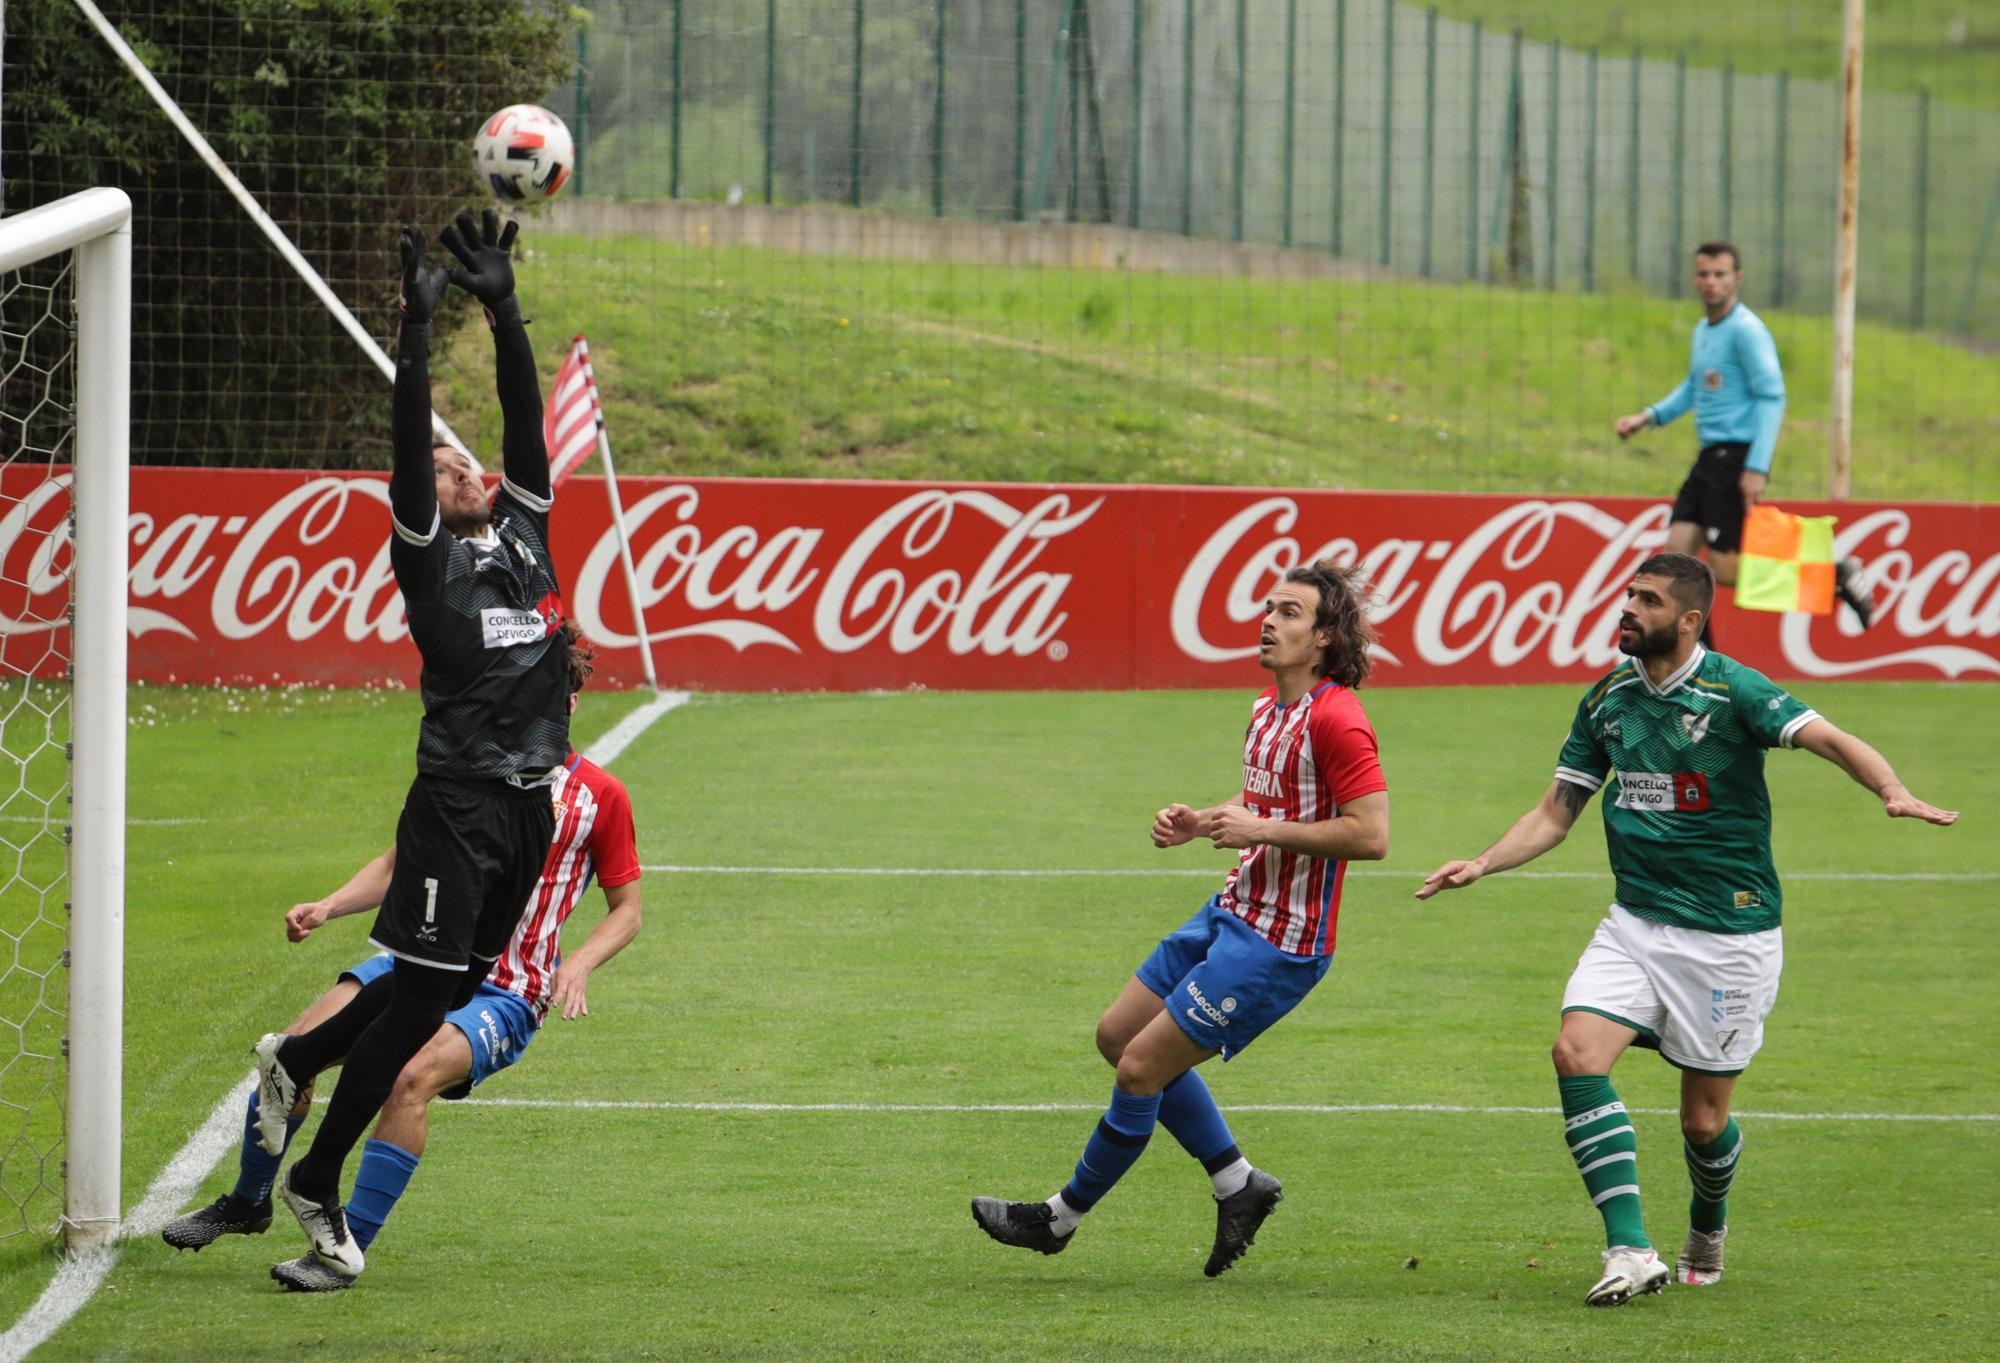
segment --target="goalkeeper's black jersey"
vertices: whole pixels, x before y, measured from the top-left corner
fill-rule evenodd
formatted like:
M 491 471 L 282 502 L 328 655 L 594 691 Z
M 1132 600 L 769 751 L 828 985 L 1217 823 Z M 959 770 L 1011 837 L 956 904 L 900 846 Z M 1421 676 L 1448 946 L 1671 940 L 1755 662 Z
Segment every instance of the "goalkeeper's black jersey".
M 427 536 L 395 522 L 392 561 L 405 594 L 410 630 L 423 659 L 421 686 L 424 709 L 417 752 L 418 771 L 434 776 L 470 780 L 504 779 L 558 768 L 568 755 L 568 645 L 561 628 L 565 617 L 547 545 L 547 503 L 505 481 L 494 499 L 491 544 L 456 539 L 434 521 Z

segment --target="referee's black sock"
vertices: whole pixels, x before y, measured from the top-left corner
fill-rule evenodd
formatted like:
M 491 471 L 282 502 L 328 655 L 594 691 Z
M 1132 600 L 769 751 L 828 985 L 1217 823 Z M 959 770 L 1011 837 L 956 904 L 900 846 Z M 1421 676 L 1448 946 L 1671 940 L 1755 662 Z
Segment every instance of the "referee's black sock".
M 341 1010 L 309 1031 L 289 1037 L 278 1049 L 278 1058 L 294 1081 L 302 1085 L 345 1058 L 360 1035 L 383 1011 L 393 995 L 395 971 L 391 970 L 366 984 Z
M 362 1032 L 348 1053 L 334 1095 L 307 1154 L 294 1165 L 288 1176 L 294 1191 L 322 1202 L 338 1198 L 340 1174 L 346 1158 L 379 1112 L 404 1065 L 433 1037 L 462 986 L 466 972 L 448 971 L 400 960 L 388 978 L 395 980 L 394 994 L 378 1017 Z

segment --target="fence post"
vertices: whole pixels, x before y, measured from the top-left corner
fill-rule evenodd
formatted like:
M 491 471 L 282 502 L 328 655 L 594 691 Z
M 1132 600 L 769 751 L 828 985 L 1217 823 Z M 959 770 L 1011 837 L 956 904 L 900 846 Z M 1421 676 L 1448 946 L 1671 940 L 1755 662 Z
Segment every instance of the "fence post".
M 1720 154 L 1720 177 L 1722 202 L 1720 235 L 1725 239 L 1732 239 L 1733 201 L 1733 150 L 1734 72 L 1733 62 L 1725 62 L 1722 71 L 1721 143 Z
M 850 158 L 850 197 L 853 208 L 860 208 L 863 200 L 863 110 L 865 55 L 864 45 L 866 0 L 854 0 L 854 51 L 852 93 L 852 132 Z
M 1237 77 L 1235 95 L 1235 121 L 1232 228 L 1234 241 L 1241 242 L 1244 238 L 1244 209 L 1246 170 L 1247 74 L 1247 0 L 1236 0 L 1235 23 L 1237 58 Z
M 1395 0 L 1384 0 L 1384 77 L 1381 119 L 1380 160 L 1381 189 L 1378 219 L 1379 263 L 1386 267 L 1390 264 L 1392 251 L 1391 222 L 1393 180 L 1392 170 L 1394 105 L 1395 34 Z
M 1547 255 L 1546 287 L 1552 290 L 1557 286 L 1557 273 L 1559 181 L 1559 132 L 1561 43 L 1558 39 L 1549 45 L 1550 74 L 1549 85 L 1547 146 L 1548 174 L 1546 219 Z
M 1424 137 L 1424 181 L 1423 185 L 1420 251 L 1420 273 L 1428 278 L 1432 273 L 1432 246 L 1433 242 L 1437 34 L 1438 9 L 1433 5 L 1426 10 L 1426 47 Z
M 1282 245 L 1290 247 L 1293 241 L 1293 211 L 1295 131 L 1295 71 L 1297 0 L 1286 0 L 1285 72 L 1282 157 L 1283 163 L 1282 208 Z
M 763 200 L 766 205 L 772 204 L 774 197 L 774 166 L 776 147 L 775 89 L 777 0 L 766 0 L 766 46 L 765 55 L 766 69 L 763 128 L 765 153 L 763 184 Z
M 1018 222 L 1026 222 L 1027 133 L 1026 108 L 1027 30 L 1027 0 L 1015 0 L 1015 80 L 1014 84 L 1015 140 L 1015 156 L 1013 201 L 1014 219 Z
M 1141 226 L 1141 208 L 1143 132 L 1145 127 L 1143 73 L 1144 45 L 1144 24 L 1147 0 L 1133 0 L 1132 75 L 1132 142 L 1128 215 L 1128 226 L 1136 230 Z
M 1916 156 L 1914 197 L 1915 205 L 1915 251 L 1913 264 L 1912 307 L 1914 326 L 1921 330 L 1926 324 L 1928 194 L 1928 175 L 1931 90 L 1927 85 L 1919 89 L 1918 114 L 1918 142 Z
M 1331 185 L 1330 253 L 1336 256 L 1342 254 L 1343 244 L 1342 219 L 1343 202 L 1346 60 L 1347 0 L 1335 0 L 1336 26 Z
M 1083 109 L 1080 66 L 1076 34 L 1072 32 L 1066 55 L 1067 60 L 1069 129 L 1068 168 L 1065 220 L 1071 222 L 1079 221 Z M 1083 37 L 1088 38 L 1088 30 L 1085 26 Z M 1073 21 L 1078 17 L 1072 14 Z
M 584 154 L 587 142 L 588 122 L 588 98 L 587 77 L 589 24 L 587 20 L 577 25 L 577 59 L 575 80 L 573 194 L 580 199 L 585 193 L 585 177 Z
M 1053 157 L 1064 67 L 1067 61 L 1075 0 L 1063 0 L 1055 41 L 1045 111 L 1043 131 L 1033 201 L 1033 210 L 1038 219 L 1046 203 L 1046 195 Z
M 1995 234 L 1996 225 L 2000 225 L 2000 178 L 1996 180 L 1985 219 L 1971 263 L 1969 276 L 1957 322 L 1957 330 L 1964 334 L 1969 332 L 1974 302 L 1980 285 L 1987 253 Z
M 1483 43 L 1483 21 L 1476 19 L 1472 21 L 1468 156 L 1466 276 L 1475 283 L 1481 276 L 1479 265 L 1479 228 L 1478 219 L 1480 147 L 1481 74 Z
M 947 90 L 947 14 L 948 0 L 935 0 L 935 84 L 932 143 L 932 200 L 934 216 L 943 217 L 945 209 L 944 174 Z
M 1782 307 L 1784 303 L 1786 279 L 1785 267 L 1788 143 L 1789 70 L 1780 69 L 1777 79 L 1776 148 L 1774 172 L 1774 238 L 1771 256 L 1774 266 L 1772 298 L 1774 307 Z
M 1183 60 L 1183 183 L 1181 230 L 1183 236 L 1192 236 L 1193 158 L 1195 96 L 1194 85 L 1195 69 L 1194 46 L 1194 0 L 1184 0 Z
M 683 58 L 684 0 L 673 0 L 671 40 L 672 90 L 670 113 L 670 198 L 681 199 L 683 191 L 682 166 L 682 135 L 684 76 Z
M 1686 55 L 1684 50 L 1676 53 L 1674 99 L 1670 231 L 1670 255 L 1672 264 L 1670 271 L 1671 296 L 1677 300 L 1682 296 L 1684 271 L 1681 265 L 1683 249 L 1685 173 L 1685 113 Z
M 1630 94 L 1630 116 L 1627 164 L 1627 209 L 1628 267 L 1633 284 L 1644 282 L 1640 251 L 1640 140 L 1643 70 L 1641 49 L 1635 47 L 1631 59 L 1631 69 L 1628 83 Z
M 1599 91 L 1598 48 L 1594 45 L 1588 48 L 1586 65 L 1587 121 L 1584 167 L 1585 181 L 1585 201 L 1583 264 L 1583 287 L 1586 292 L 1594 292 L 1596 284 L 1595 265 L 1596 210 L 1598 169 L 1598 99 Z

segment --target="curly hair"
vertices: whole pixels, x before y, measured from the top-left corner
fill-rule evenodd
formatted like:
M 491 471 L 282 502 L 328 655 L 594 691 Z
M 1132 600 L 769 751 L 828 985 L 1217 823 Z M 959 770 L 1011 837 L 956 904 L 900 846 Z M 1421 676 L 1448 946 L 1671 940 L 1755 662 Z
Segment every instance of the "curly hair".
M 1376 638 L 1367 610 L 1372 588 L 1361 568 L 1323 560 L 1289 569 L 1284 581 L 1315 586 L 1320 596 L 1314 622 L 1314 631 L 1331 630 L 1333 637 L 1319 664 L 1317 673 L 1351 689 L 1363 687 L 1373 668 L 1370 650 Z
M 568 667 L 569 690 L 572 695 L 579 693 L 585 686 L 593 672 L 595 658 L 594 649 L 584 637 L 580 626 L 572 619 L 565 619 L 561 628 L 568 647 L 567 663 Z

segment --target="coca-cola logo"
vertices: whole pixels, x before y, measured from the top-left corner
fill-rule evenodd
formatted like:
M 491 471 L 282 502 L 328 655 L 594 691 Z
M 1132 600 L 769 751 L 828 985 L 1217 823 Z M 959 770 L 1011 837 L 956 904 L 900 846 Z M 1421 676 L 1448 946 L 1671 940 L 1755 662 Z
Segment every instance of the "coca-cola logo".
M 1034 568 L 1052 542 L 1086 524 L 1104 502 L 1102 496 L 1077 509 L 1068 493 L 1048 493 L 1024 509 L 986 491 L 924 489 L 883 508 L 825 563 L 826 530 L 795 525 L 771 529 L 745 524 L 703 527 L 700 488 L 682 482 L 654 490 L 627 509 L 639 599 L 646 615 L 718 615 L 651 634 L 656 641 L 703 637 L 725 641 L 739 651 L 761 643 L 800 653 L 801 641 L 769 621 L 810 595 L 811 641 L 830 654 L 848 654 L 878 643 L 903 656 L 936 641 L 951 655 L 1064 657 L 1067 645 L 1058 636 L 1069 615 L 1061 607 L 1074 574 Z M 602 607 L 607 586 L 619 571 L 616 530 L 606 530 L 586 557 L 572 596 L 576 617 L 590 636 L 613 646 L 636 644 L 636 634 L 609 626 Z M 988 533 L 957 524 L 968 517 L 1000 531 L 969 572 L 950 564 L 966 562 L 965 537 Z

